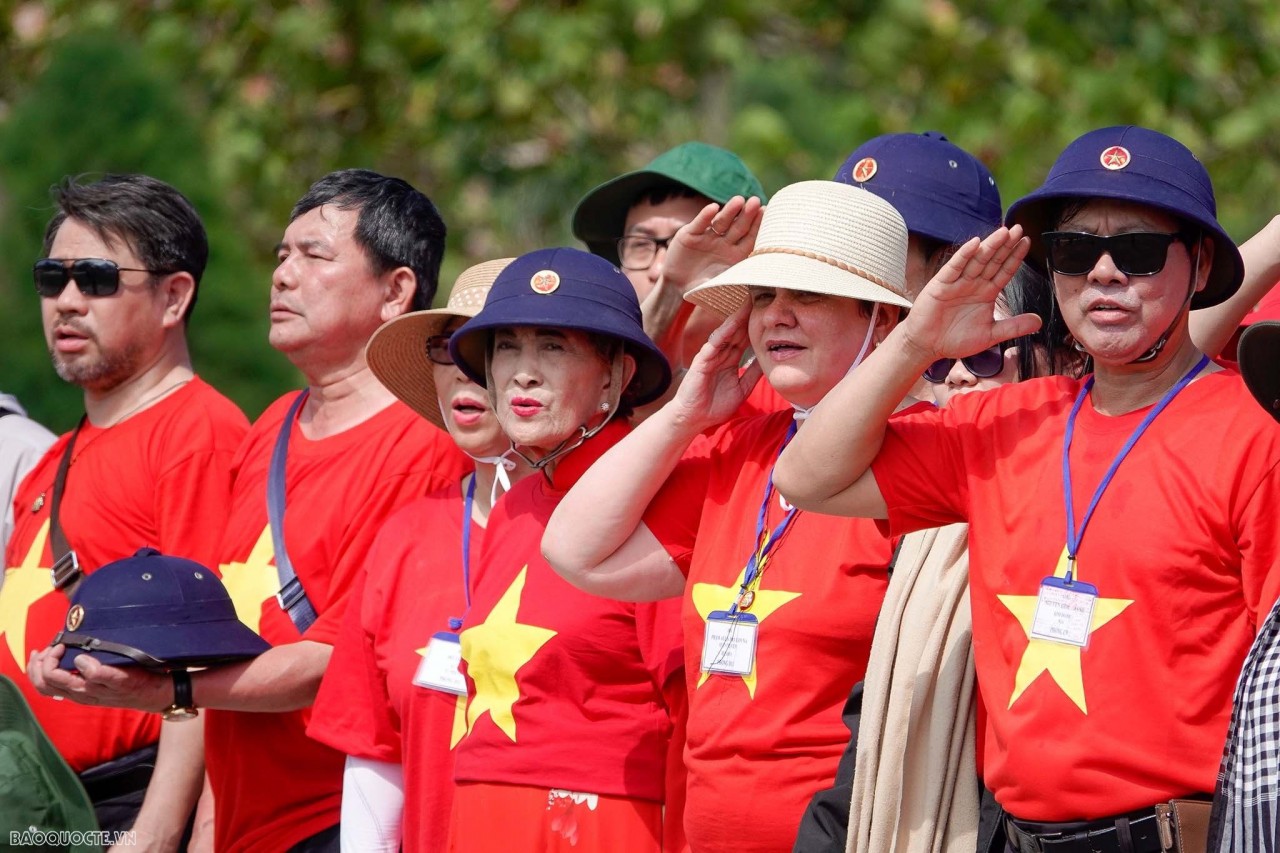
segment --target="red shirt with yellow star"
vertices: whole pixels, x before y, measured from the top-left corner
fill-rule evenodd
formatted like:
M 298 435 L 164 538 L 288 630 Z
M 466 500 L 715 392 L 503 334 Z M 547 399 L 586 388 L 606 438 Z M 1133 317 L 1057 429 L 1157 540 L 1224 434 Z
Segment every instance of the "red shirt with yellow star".
M 436 853 L 446 847 L 453 788 L 453 750 L 463 731 L 454 724 L 461 721 L 466 698 L 412 684 L 431 635 L 447 630 L 450 618 L 462 618 L 466 609 L 461 556 L 463 496 L 457 483 L 406 506 L 389 517 L 374 542 L 352 593 L 346 616 L 312 713 L 307 735 L 348 755 L 404 765 L 403 849 L 408 853 Z M 470 521 L 472 562 L 478 563 L 485 529 Z
M 560 578 L 542 559 L 540 544 L 548 519 L 565 492 L 597 458 L 626 434 L 628 428 L 617 420 L 558 462 L 553 485 L 540 473 L 518 482 L 491 513 L 471 613 L 461 634 L 463 666 L 468 682 L 467 733 L 456 749 L 456 778 L 462 782 L 508 783 L 663 802 L 665 759 L 671 727 L 663 688 L 683 693 L 677 600 L 643 604 L 612 601 L 579 591 Z
M 686 760 L 688 783 L 685 830 L 693 850 L 789 851 L 805 808 L 814 793 L 829 786 L 849 737 L 841 712 L 852 687 L 864 677 L 875 623 L 886 590 L 892 546 L 872 522 L 799 512 L 772 552 L 747 610 L 759 623 L 754 671 L 746 676 L 700 673 L 708 613 L 728 610 L 736 598 L 756 541 L 757 519 L 768 479 L 793 416 L 789 410 L 731 422 L 694 443 L 658 497 L 684 506 L 684 513 L 645 520 L 688 577 L 682 612 L 690 703 Z M 775 491 L 769 498 L 765 526 L 772 531 L 787 513 Z
M 222 575 L 242 620 L 275 646 L 305 640 L 334 644 L 352 586 L 379 529 L 392 512 L 416 498 L 456 482 L 468 463 L 449 437 L 397 401 L 344 433 L 309 441 L 295 422 L 289 445 L 286 472 L 285 538 L 292 564 L 319 618 L 301 637 L 274 597 L 279 588 L 266 504 L 268 468 L 279 429 L 295 393 L 272 403 L 251 429 L 235 460 L 232 507 L 221 549 Z M 343 754 L 305 736 L 311 711 L 285 713 L 206 711 L 206 762 L 216 802 L 215 841 L 220 851 L 279 851 L 339 822 Z
M 960 397 L 943 410 L 893 418 L 873 472 L 889 508 L 889 528 L 896 533 L 966 520 L 970 523 L 970 571 L 976 668 L 986 712 L 984 780 L 1011 815 L 1036 822 L 1092 819 L 1137 810 L 1174 797 L 1213 790 L 1229 718 L 1234 683 L 1256 629 L 1280 591 L 1280 530 L 1275 509 L 1280 503 L 1280 429 L 1251 399 L 1237 373 L 1221 372 L 1203 376 L 1186 387 L 1155 420 L 1123 461 L 1087 527 L 1077 557 L 1076 578 L 1098 587 L 1087 648 L 1029 638 L 1039 587 L 1046 576 L 1064 576 L 1065 517 L 1062 467 L 1063 429 L 1082 382 L 1058 376 Z M 1077 418 L 1071 452 L 1074 512 L 1078 526 L 1106 469 L 1149 408 L 1110 418 L 1085 401 Z
M 87 423 L 77 437 L 60 510 L 62 531 L 87 573 L 146 546 L 215 567 L 218 543 L 229 506 L 232 457 L 249 424 L 237 407 L 198 377 L 163 399 L 106 430 Z M 61 436 L 19 486 L 14 505 L 15 529 L 8 546 L 4 582 L 0 589 L 0 672 L 19 685 L 40 722 L 68 763 L 78 772 L 115 759 L 155 742 L 160 730 L 160 715 L 53 700 L 36 693 L 25 673 L 29 652 L 45 647 L 64 626 L 68 597 L 52 588 L 49 569 L 52 562 L 49 527 L 53 481 L 71 433 Z

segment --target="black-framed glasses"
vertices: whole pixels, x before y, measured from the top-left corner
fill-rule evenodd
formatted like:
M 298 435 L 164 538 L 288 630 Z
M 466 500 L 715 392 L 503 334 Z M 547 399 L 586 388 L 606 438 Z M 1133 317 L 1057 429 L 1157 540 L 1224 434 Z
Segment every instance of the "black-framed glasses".
M 658 250 L 668 248 L 675 235 L 664 239 L 660 239 L 648 236 L 636 235 L 629 235 L 619 239 L 617 243 L 617 249 L 622 269 L 641 271 L 649 269 L 656 258 Z
M 119 274 L 123 271 L 138 271 L 156 275 L 170 274 L 173 270 L 155 270 L 121 267 L 112 260 L 92 258 L 68 260 L 44 258 L 36 261 L 33 267 L 33 277 L 37 293 L 42 297 L 55 298 L 60 295 L 69 281 L 74 280 L 81 293 L 88 297 L 102 297 L 114 295 L 119 289 Z
M 976 378 L 990 378 L 998 375 L 1004 369 L 1003 345 L 997 345 L 974 355 L 958 359 L 966 369 Z M 957 359 L 951 358 L 943 358 L 935 361 L 924 371 L 923 376 L 929 383 L 940 384 L 945 382 Z
M 428 336 L 425 346 L 427 356 L 432 363 L 447 366 L 455 365 L 449 350 L 450 334 Z
M 1142 276 L 1158 274 L 1165 265 L 1169 246 L 1176 241 L 1188 242 L 1187 236 L 1181 233 L 1145 232 L 1131 232 L 1105 236 L 1080 232 L 1047 232 L 1042 235 L 1045 243 L 1048 266 L 1052 271 L 1065 275 L 1086 275 L 1092 270 L 1103 253 L 1109 254 L 1117 269 L 1126 275 Z

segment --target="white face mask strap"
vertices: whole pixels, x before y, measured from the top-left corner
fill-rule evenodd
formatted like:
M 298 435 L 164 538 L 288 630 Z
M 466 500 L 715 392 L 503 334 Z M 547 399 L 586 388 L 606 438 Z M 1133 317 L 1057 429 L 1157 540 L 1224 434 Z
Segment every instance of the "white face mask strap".
M 871 312 L 865 337 L 858 354 L 846 372 L 846 376 L 860 365 L 872 347 L 880 303 L 873 302 L 873 308 Z M 809 417 L 814 407 L 804 408 L 793 404 L 794 412 L 793 416 L 796 421 L 802 422 Z

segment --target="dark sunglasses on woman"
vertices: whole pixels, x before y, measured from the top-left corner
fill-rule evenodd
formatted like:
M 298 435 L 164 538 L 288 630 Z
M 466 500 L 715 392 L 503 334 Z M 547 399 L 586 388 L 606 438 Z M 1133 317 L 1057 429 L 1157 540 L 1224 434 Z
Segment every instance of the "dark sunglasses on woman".
M 976 378 L 990 378 L 996 376 L 1004 369 L 1004 345 L 996 345 L 977 354 L 959 359 L 963 366 Z M 938 384 L 944 383 L 957 359 L 943 358 L 932 363 L 923 373 L 924 378 L 931 383 Z
M 1163 270 L 1169 247 L 1175 240 L 1190 245 L 1193 238 L 1181 233 L 1131 232 L 1107 236 L 1078 232 L 1047 232 L 1042 235 L 1046 249 L 1046 258 L 1050 270 L 1063 275 L 1086 275 L 1092 270 L 1104 252 L 1110 255 L 1117 269 L 1126 275 L 1135 276 L 1153 275 Z
M 70 280 L 74 280 L 81 293 L 88 297 L 102 297 L 114 295 L 119 289 L 119 275 L 121 271 L 137 271 L 157 275 L 169 274 L 174 270 L 154 270 L 121 267 L 111 260 L 91 258 L 70 260 L 44 258 L 36 261 L 33 267 L 33 277 L 37 293 L 43 298 L 57 298 Z

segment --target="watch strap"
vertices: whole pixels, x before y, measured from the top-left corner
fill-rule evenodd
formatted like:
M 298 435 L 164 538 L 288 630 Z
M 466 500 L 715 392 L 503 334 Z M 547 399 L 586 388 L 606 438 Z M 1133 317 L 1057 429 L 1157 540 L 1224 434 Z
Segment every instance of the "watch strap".
M 186 670 L 175 670 L 171 672 L 174 689 L 174 699 L 173 708 L 195 708 L 192 683 L 190 673 Z

